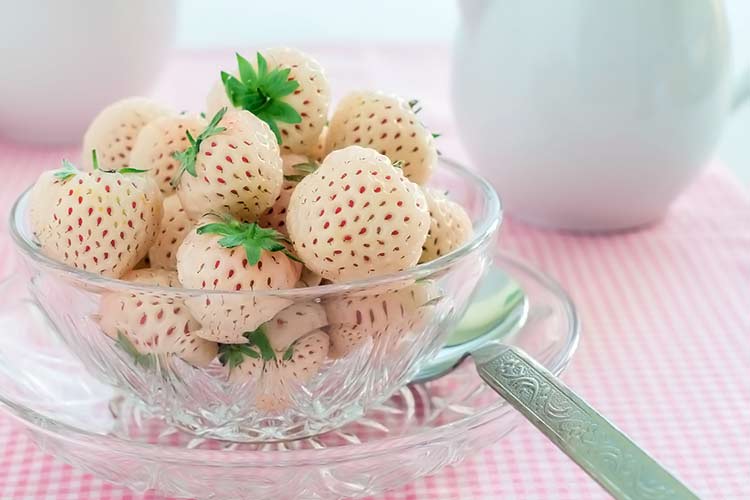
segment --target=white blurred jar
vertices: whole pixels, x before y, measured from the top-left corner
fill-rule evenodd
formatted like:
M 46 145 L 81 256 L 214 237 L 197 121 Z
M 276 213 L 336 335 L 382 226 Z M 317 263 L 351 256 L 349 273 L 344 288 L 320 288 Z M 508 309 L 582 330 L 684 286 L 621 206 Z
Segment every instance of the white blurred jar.
M 79 142 L 89 122 L 102 107 L 119 98 L 146 93 L 158 75 L 173 44 L 176 24 L 175 0 L 0 0 L 0 125 L 0 136 L 19 142 L 56 144 L 70 144 Z
M 546 227 L 585 231 L 618 230 L 645 225 L 661 218 L 672 202 L 698 174 L 710 158 L 728 113 L 746 97 L 748 87 L 732 89 L 729 39 L 723 2 L 716 0 L 559 0 L 548 2 L 516 0 L 460 0 L 463 18 L 457 41 L 454 68 L 454 110 L 462 138 L 474 162 L 501 193 L 506 210 L 517 218 Z

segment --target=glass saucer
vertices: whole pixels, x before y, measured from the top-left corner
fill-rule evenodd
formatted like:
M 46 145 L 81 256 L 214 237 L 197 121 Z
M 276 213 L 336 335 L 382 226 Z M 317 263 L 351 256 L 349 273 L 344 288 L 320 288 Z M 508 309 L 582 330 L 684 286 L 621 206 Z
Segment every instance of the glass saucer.
M 89 375 L 78 361 L 69 354 L 38 308 L 26 295 L 26 287 L 10 280 L 1 291 L 5 297 L 0 313 L 0 407 L 25 426 L 40 448 L 82 470 L 137 491 L 152 489 L 161 494 L 178 497 L 250 499 L 331 499 L 367 496 L 405 484 L 456 462 L 499 440 L 516 426 L 520 417 L 479 379 L 470 360 L 443 378 L 405 387 L 357 421 L 335 431 L 304 440 L 263 444 L 244 444 L 207 439 L 178 430 L 149 415 L 137 402 L 127 399 Z M 555 374 L 563 372 L 577 347 L 579 327 L 573 303 L 555 282 L 512 257 L 497 254 L 493 266 L 519 284 L 527 297 L 525 313 L 507 331 L 513 333 L 503 340 L 521 347 Z

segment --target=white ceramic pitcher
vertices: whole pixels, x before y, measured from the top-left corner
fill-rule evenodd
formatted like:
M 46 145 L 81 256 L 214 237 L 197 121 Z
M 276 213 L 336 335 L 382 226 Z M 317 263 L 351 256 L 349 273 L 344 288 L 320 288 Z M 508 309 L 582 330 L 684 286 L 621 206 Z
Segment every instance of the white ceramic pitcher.
M 455 114 L 463 140 L 476 165 L 492 181 L 504 199 L 506 209 L 518 218 L 544 226 L 576 230 L 615 230 L 639 226 L 658 220 L 709 159 L 729 111 L 742 99 L 739 94 L 732 96 L 729 38 L 723 2 L 719 0 L 554 0 L 461 0 L 462 20 L 455 53 L 453 98 Z

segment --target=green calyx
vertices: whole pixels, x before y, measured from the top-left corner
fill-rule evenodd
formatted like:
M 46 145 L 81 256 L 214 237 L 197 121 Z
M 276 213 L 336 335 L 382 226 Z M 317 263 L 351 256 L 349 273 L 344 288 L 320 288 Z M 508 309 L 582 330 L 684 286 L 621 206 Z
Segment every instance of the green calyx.
M 144 354 L 138 351 L 128 337 L 118 330 L 116 344 L 133 359 L 136 365 L 142 366 L 146 368 L 150 368 L 154 366 L 155 362 L 155 356 L 151 354 Z
M 197 234 L 214 234 L 223 236 L 217 242 L 224 248 L 244 247 L 249 265 L 256 265 L 260 260 L 262 251 L 275 252 L 280 251 L 293 260 L 301 262 L 298 258 L 288 251 L 283 242 L 289 242 L 282 234 L 275 230 L 260 227 L 255 223 L 245 223 L 228 216 L 223 218 L 222 222 L 210 223 L 197 228 Z
M 181 176 L 186 172 L 196 178 L 197 174 L 195 168 L 196 159 L 203 141 L 226 130 L 226 128 L 218 126 L 219 123 L 223 118 L 227 110 L 226 107 L 219 110 L 213 117 L 207 126 L 197 137 L 193 138 L 192 134 L 187 130 L 186 133 L 190 146 L 184 151 L 173 153 L 172 157 L 180 162 L 180 167 L 178 172 L 171 181 L 171 186 L 176 187 L 179 183 Z
M 273 349 L 262 325 L 255 330 L 242 334 L 248 341 L 242 344 L 224 344 L 219 347 L 219 360 L 224 366 L 228 366 L 234 368 L 238 366 L 248 357 L 255 359 L 260 359 L 266 362 L 277 360 L 275 351 Z M 293 345 L 283 355 L 283 360 L 290 360 L 293 353 Z
M 299 82 L 289 78 L 290 68 L 277 68 L 269 71 L 267 62 L 259 51 L 256 55 L 257 63 L 257 72 L 253 65 L 239 54 L 236 54 L 239 78 L 222 71 L 221 78 L 228 98 L 235 107 L 247 110 L 268 124 L 276 137 L 278 143 L 282 142 L 281 136 L 277 122 L 295 124 L 301 122 L 301 116 L 292 106 L 280 99 L 291 94 L 299 87 Z
M 316 162 L 312 162 L 301 163 L 293 165 L 292 168 L 301 173 L 294 175 L 284 175 L 284 179 L 291 182 L 300 182 L 307 175 L 314 172 L 319 166 Z
M 64 182 L 75 176 L 79 171 L 73 164 L 66 159 L 62 159 L 62 167 L 53 173 L 54 177 L 63 181 Z

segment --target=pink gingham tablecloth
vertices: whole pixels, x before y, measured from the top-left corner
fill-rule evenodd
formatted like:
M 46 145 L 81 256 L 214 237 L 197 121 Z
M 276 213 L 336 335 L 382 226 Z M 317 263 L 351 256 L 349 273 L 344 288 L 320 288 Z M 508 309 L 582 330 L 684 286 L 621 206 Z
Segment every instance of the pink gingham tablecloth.
M 608 236 L 580 236 L 536 230 L 510 220 L 503 226 L 502 245 L 560 280 L 577 302 L 584 325 L 582 342 L 566 379 L 571 386 L 701 494 L 702 498 L 750 499 L 750 303 L 750 194 L 724 168 L 716 166 L 709 168 L 675 204 L 664 222 L 644 230 Z M 383 500 L 494 499 L 527 499 L 587 500 L 608 498 L 599 488 L 529 425 L 523 423 L 516 432 L 462 464 L 378 497 Z M 375 47 L 309 47 L 329 70 L 335 97 L 357 86 L 378 87 L 423 100 L 423 120 L 444 135 L 440 138 L 443 154 L 464 160 L 466 155 L 457 142 L 448 102 L 449 51 L 445 46 Z M 110 500 L 159 498 L 153 494 L 137 494 L 86 475 L 37 450 L 18 426 L 0 414 L 0 499 Z M 228 67 L 234 51 L 227 52 L 178 54 L 166 67 L 153 93 L 179 109 L 199 109 L 220 64 Z M 40 148 L 12 145 L 0 139 L 0 210 L 5 214 L 15 196 L 43 169 L 56 167 L 62 155 L 77 159 L 77 149 Z M 5 273 L 11 266 L 5 241 L 0 250 Z

